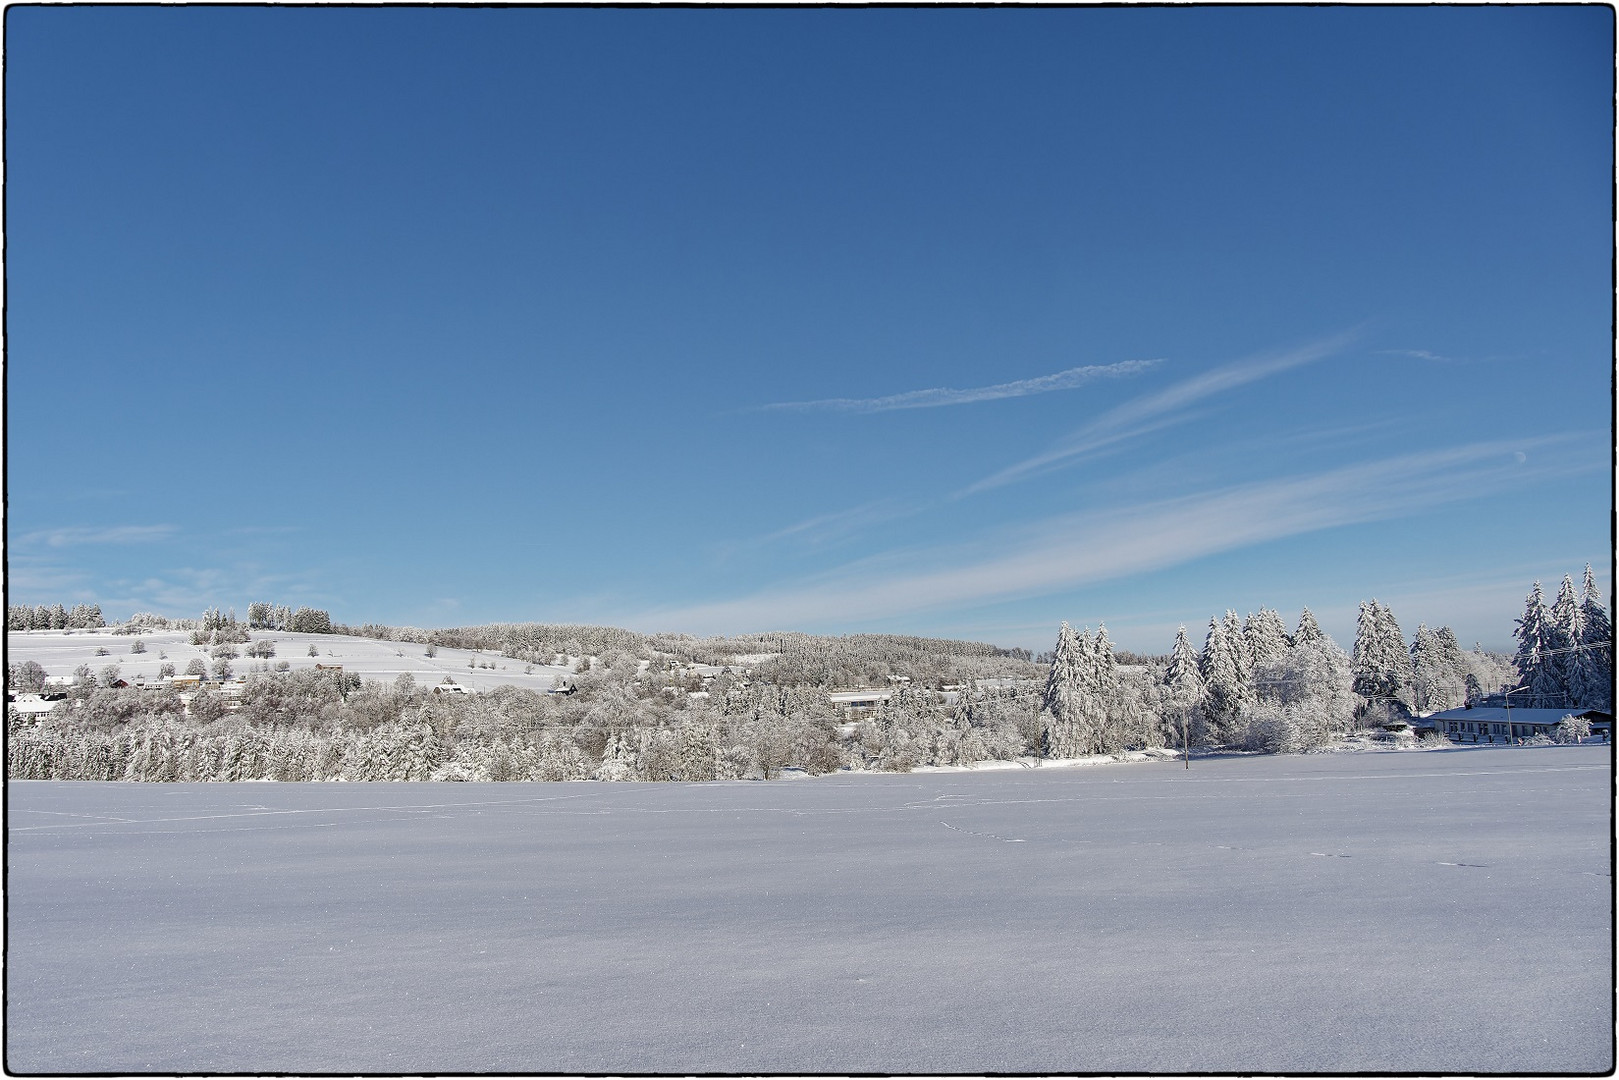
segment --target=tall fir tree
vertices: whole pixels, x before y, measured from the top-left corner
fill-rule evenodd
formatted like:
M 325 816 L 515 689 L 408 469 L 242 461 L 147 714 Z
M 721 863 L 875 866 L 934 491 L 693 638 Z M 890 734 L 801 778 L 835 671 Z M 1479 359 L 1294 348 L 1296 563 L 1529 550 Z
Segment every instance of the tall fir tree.
M 1580 663 L 1577 658 L 1584 642 L 1583 609 L 1576 595 L 1572 575 L 1564 575 L 1557 596 L 1548 612 L 1545 630 L 1545 665 L 1549 673 L 1549 680 L 1556 686 L 1557 707 L 1574 706 L 1578 693 Z
M 1256 666 L 1281 658 L 1292 645 L 1278 611 L 1262 607 L 1258 613 L 1249 615 L 1244 627 L 1244 637 L 1251 663 Z
M 1202 730 L 1193 731 L 1193 727 L 1201 728 L 1201 715 L 1199 709 L 1204 690 L 1197 654 L 1188 639 L 1185 626 L 1180 625 L 1163 678 L 1160 696 L 1160 715 L 1165 727 L 1164 734 L 1166 741 L 1189 743 L 1195 733 L 1201 742 Z
M 1196 651 L 1190 644 L 1184 624 L 1179 626 L 1164 677 L 1165 685 L 1179 689 L 1202 690 L 1202 679 L 1199 671 Z
M 1241 629 L 1234 612 L 1228 611 L 1225 620 L 1212 616 L 1200 660 L 1200 672 L 1204 685 L 1203 712 L 1210 725 L 1210 736 L 1218 741 L 1224 741 L 1235 733 L 1243 707 L 1251 701 L 1251 686 L 1241 641 Z
M 1614 637 L 1613 624 L 1596 584 L 1591 566 L 1587 564 L 1584 572 L 1580 604 L 1582 631 L 1580 641 L 1581 647 L 1577 705 L 1611 712 L 1614 704 Z
M 1411 665 L 1410 658 L 1402 632 L 1390 606 L 1377 604 L 1376 600 L 1381 661 L 1390 690 L 1389 696 L 1402 701 L 1408 699 L 1411 677 Z
M 1436 632 L 1431 630 L 1424 624 L 1419 624 L 1411 649 L 1411 705 L 1419 711 L 1439 711 L 1457 706 L 1465 700 L 1465 671 L 1458 644 L 1448 627 Z
M 1293 643 L 1295 647 L 1320 642 L 1325 636 L 1321 630 L 1315 616 L 1306 606 L 1302 610 L 1297 630 L 1293 636 Z
M 1352 655 L 1355 692 L 1371 700 L 1404 701 L 1408 695 L 1411 676 L 1411 663 L 1402 634 L 1391 608 L 1374 599 L 1361 603 Z
M 1546 643 L 1546 594 L 1540 589 L 1540 581 L 1536 581 L 1523 599 L 1523 617 L 1516 622 L 1511 634 L 1517 639 L 1517 652 L 1511 657 L 1519 672 L 1517 687 L 1528 692 L 1516 701 L 1526 708 L 1538 708 L 1541 702 L 1534 699 L 1541 687 L 1545 687 Z
M 1356 630 L 1351 656 L 1354 679 L 1354 691 L 1366 697 L 1378 696 L 1381 690 L 1377 660 L 1379 630 L 1373 601 L 1362 601 L 1359 606 Z
M 1131 734 L 1127 703 L 1121 690 L 1113 648 L 1104 624 L 1099 624 L 1097 633 L 1091 642 L 1089 676 L 1083 696 L 1088 753 L 1117 753 L 1123 750 Z
M 1540 581 L 1535 581 L 1526 599 L 1525 614 L 1516 621 L 1514 635 L 1518 643 L 1514 660 L 1519 676 L 1518 686 L 1527 692 L 1518 701 L 1526 707 L 1555 707 L 1553 702 L 1560 689 L 1556 678 L 1546 661 L 1548 615 L 1545 609 L 1543 591 Z
M 1078 757 L 1084 752 L 1081 748 L 1082 703 L 1081 694 L 1083 671 L 1082 643 L 1065 620 L 1061 624 L 1042 699 L 1045 717 L 1042 741 L 1044 756 L 1056 758 Z M 1086 641 L 1083 646 L 1087 650 L 1090 644 Z
M 1253 658 L 1245 637 L 1242 621 L 1234 610 L 1227 609 L 1223 621 L 1224 635 L 1233 660 L 1239 672 L 1245 692 L 1251 690 Z

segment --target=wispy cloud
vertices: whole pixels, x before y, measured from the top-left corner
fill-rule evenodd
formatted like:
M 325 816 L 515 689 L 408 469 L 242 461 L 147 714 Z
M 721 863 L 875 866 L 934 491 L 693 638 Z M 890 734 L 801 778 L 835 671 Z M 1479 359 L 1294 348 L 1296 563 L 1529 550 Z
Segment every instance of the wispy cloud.
M 830 411 L 869 413 L 962 405 L 1074 389 L 1094 380 L 1132 375 L 1149 370 L 1163 361 L 1157 359 L 1124 361 L 1105 365 L 1081 366 L 1038 377 L 971 389 L 937 388 L 921 389 L 875 398 L 839 398 L 808 401 L 772 403 L 758 406 L 758 410 Z
M 178 531 L 176 525 L 130 525 L 103 527 L 67 527 L 30 532 L 19 538 L 20 542 L 26 545 L 40 544 L 55 548 L 88 544 L 119 544 L 148 543 L 168 539 Z
M 802 582 L 731 601 L 646 613 L 633 619 L 640 625 L 678 626 L 697 633 L 794 628 L 877 620 L 949 607 L 994 603 L 1172 566 L 1217 553 L 1334 527 L 1397 517 L 1531 483 L 1581 466 L 1520 464 L 1512 452 L 1525 443 L 1492 442 L 1390 458 L 1322 472 L 1243 485 L 1093 514 L 1062 515 L 975 547 L 897 552 L 851 565 Z
M 1445 364 L 1465 363 L 1458 359 L 1437 354 L 1427 350 L 1409 349 L 1386 349 L 1378 351 L 1379 355 L 1399 356 Z
M 884 498 L 846 509 L 819 514 L 793 523 L 766 534 L 721 542 L 714 546 L 714 554 L 722 562 L 738 556 L 772 547 L 784 546 L 801 550 L 821 550 L 849 540 L 864 530 L 883 523 L 915 515 L 925 509 L 925 503 Z
M 1216 395 L 1319 360 L 1340 351 L 1352 336 L 1346 333 L 1293 350 L 1247 358 L 1212 370 L 1159 391 L 1123 403 L 1059 441 L 1048 450 L 1006 468 L 963 489 L 958 495 L 969 495 L 1032 477 L 1130 439 L 1180 423 L 1189 418 L 1191 407 Z
M 922 509 L 921 505 L 890 499 L 879 499 L 850 509 L 822 514 L 800 521 L 759 538 L 756 543 L 761 545 L 784 541 L 794 541 L 810 545 L 823 545 L 846 537 L 871 526 L 913 515 Z

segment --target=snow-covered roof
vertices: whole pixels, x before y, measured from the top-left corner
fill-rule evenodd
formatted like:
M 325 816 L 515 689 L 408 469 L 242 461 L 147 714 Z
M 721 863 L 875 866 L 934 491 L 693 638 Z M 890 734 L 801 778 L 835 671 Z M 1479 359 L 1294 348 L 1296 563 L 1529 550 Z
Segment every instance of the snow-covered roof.
M 1432 714 L 1425 719 L 1429 721 L 1440 720 L 1466 720 L 1478 722 L 1506 722 L 1508 718 L 1508 709 L 1495 707 L 1477 707 L 1470 709 L 1458 708 Z M 1569 715 L 1579 716 L 1588 710 L 1576 709 L 1547 709 L 1511 708 L 1511 722 L 1529 724 L 1556 724 Z
M 834 704 L 854 704 L 867 702 L 886 701 L 893 696 L 894 691 L 890 689 L 865 688 L 856 690 L 840 691 L 835 691 L 828 694 L 829 700 Z

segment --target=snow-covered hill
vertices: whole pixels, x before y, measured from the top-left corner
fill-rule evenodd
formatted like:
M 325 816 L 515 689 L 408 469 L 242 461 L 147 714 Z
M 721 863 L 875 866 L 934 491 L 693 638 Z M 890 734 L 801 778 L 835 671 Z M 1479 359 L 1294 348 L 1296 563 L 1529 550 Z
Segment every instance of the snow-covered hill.
M 425 645 L 336 635 L 253 630 L 250 643 L 269 641 L 275 645 L 275 656 L 267 660 L 245 656 L 246 645 L 232 646 L 242 655 L 228 662 L 236 676 L 274 668 L 284 660 L 294 671 L 321 665 L 337 665 L 366 679 L 390 681 L 407 672 L 424 686 L 441 683 L 447 676 L 468 689 L 485 690 L 509 684 L 542 691 L 551 689 L 556 676 L 571 674 L 571 667 L 530 665 L 491 653 L 441 647 L 430 658 Z M 116 635 L 109 630 L 7 631 L 8 662 L 14 664 L 31 660 L 40 664 L 48 676 L 70 677 L 79 666 L 88 665 L 98 675 L 108 664 L 117 664 L 125 680 L 157 682 L 161 664 L 172 664 L 181 673 L 194 658 L 212 663 L 212 647 L 189 645 L 189 631 L 159 631 L 134 635 Z M 135 642 L 143 643 L 145 652 L 130 652 Z

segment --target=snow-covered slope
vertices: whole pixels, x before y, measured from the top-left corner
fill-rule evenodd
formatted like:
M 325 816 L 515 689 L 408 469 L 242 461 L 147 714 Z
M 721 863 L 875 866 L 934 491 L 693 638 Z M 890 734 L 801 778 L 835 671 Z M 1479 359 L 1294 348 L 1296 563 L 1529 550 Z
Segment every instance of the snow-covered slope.
M 317 664 L 338 665 L 367 679 L 391 681 L 407 671 L 421 685 L 439 684 L 447 676 L 462 686 L 483 691 L 505 683 L 549 691 L 556 676 L 569 674 L 572 669 L 556 666 L 533 666 L 491 653 L 439 647 L 436 656 L 428 657 L 426 645 L 383 641 L 339 635 L 309 634 L 274 631 L 252 631 L 251 642 L 268 641 L 275 643 L 275 656 L 267 661 L 245 656 L 246 645 L 233 646 L 242 656 L 229 661 L 235 675 L 248 674 L 287 662 L 293 670 L 311 668 Z M 189 631 L 164 631 L 134 635 L 114 635 L 110 630 L 84 631 L 8 631 L 8 663 L 35 661 L 51 676 L 69 676 L 82 664 L 98 674 L 108 664 L 117 664 L 126 681 L 157 681 L 161 664 L 170 663 L 181 673 L 193 658 L 211 662 L 211 648 L 189 645 Z M 131 645 L 138 641 L 145 645 L 145 653 L 131 653 Z M 308 655 L 313 645 L 318 655 Z

